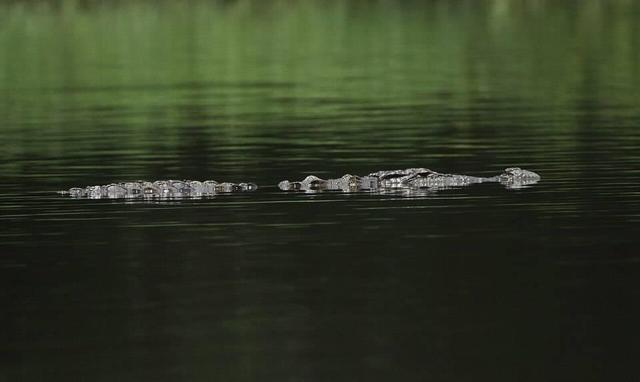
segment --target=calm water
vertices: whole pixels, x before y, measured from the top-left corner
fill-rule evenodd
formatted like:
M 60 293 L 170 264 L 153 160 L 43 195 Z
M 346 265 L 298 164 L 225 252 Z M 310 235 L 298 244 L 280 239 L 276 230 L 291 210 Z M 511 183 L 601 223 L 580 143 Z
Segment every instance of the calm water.
M 201 381 L 583 381 L 628 380 L 637 374 L 640 283 L 640 2 L 630 1 L 448 1 L 418 2 L 306 1 L 150 2 L 4 2 L 0 12 L 0 380 Z M 541 173 L 542 181 L 531 189 L 515 191 L 490 183 L 415 197 L 363 194 L 286 194 L 274 187 L 282 179 L 300 179 L 311 173 L 325 178 L 419 165 L 440 171 L 486 176 L 516 165 Z M 55 195 L 56 190 L 128 179 L 186 178 L 258 183 L 257 193 L 168 202 L 128 202 L 113 200 L 73 200 Z

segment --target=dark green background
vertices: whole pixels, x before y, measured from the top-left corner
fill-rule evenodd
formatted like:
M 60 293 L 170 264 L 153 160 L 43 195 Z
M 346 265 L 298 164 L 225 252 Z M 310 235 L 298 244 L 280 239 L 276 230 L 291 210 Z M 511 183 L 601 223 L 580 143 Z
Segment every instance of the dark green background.
M 640 3 L 635 1 L 291 1 L 7 1 L 0 9 L 0 380 L 118 380 L 323 381 L 392 380 L 473 381 L 578 381 L 633 380 L 636 373 L 640 292 L 638 247 L 640 158 Z M 491 176 L 512 165 L 541 173 L 541 183 L 515 192 L 490 184 L 426 195 L 286 194 L 273 187 L 282 179 L 298 180 L 311 173 L 326 178 L 403 167 L 425 167 L 444 172 Z M 255 193 L 196 200 L 141 202 L 66 199 L 53 192 L 71 187 L 130 180 L 170 178 L 254 182 L 262 187 Z

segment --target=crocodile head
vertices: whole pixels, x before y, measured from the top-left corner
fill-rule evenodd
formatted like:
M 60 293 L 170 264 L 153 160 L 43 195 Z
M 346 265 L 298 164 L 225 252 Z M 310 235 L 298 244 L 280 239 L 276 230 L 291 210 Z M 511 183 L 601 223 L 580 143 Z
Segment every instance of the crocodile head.
M 516 167 L 512 167 L 510 168 L 506 168 L 503 173 L 498 176 L 499 182 L 506 186 L 507 188 L 512 189 L 516 189 L 523 188 L 536 183 L 541 179 L 540 175 L 534 172 Z

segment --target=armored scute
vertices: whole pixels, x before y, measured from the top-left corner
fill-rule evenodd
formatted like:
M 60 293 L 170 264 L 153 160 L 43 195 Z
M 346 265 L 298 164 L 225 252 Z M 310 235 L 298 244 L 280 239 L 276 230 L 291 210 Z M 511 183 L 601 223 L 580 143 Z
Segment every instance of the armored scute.
M 256 185 L 252 183 L 220 183 L 210 180 L 205 181 L 179 180 L 159 180 L 154 182 L 142 181 L 115 183 L 104 185 L 90 186 L 83 188 L 74 187 L 63 193 L 76 198 L 90 198 L 95 199 L 106 198 L 110 199 L 131 198 L 197 198 L 213 196 L 221 193 L 244 192 L 253 191 L 257 189 Z
M 510 189 L 522 188 L 537 183 L 540 179 L 539 175 L 531 171 L 514 167 L 505 169 L 503 173 L 492 177 L 477 177 L 465 175 L 439 173 L 425 168 L 410 168 L 402 170 L 387 170 L 370 173 L 369 175 L 360 177 L 348 174 L 340 178 L 326 180 L 310 175 L 301 181 L 293 182 L 286 180 L 279 183 L 279 189 L 286 191 L 305 191 L 309 192 L 322 191 L 341 191 L 345 192 L 368 191 L 376 191 L 380 192 L 398 190 L 423 190 L 432 191 L 450 188 L 462 187 L 477 183 L 498 182 Z

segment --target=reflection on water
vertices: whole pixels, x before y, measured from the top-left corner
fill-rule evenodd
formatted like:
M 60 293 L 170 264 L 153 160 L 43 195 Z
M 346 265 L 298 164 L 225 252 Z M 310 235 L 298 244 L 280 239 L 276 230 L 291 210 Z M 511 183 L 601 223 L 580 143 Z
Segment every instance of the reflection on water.
M 0 187 L 0 380 L 277 380 L 608 380 L 635 375 L 639 257 L 637 251 L 640 99 L 639 2 L 597 0 L 584 3 L 542 1 L 247 1 L 204 2 L 183 2 L 6 2 L 0 5 Z M 280 179 L 302 179 L 309 173 L 327 180 L 339 173 L 367 174 L 377 169 L 420 166 L 488 178 L 513 165 L 539 172 L 544 181 L 516 192 L 495 183 L 410 196 L 387 193 L 286 193 L 274 186 Z M 272 184 L 254 193 L 219 194 L 212 198 L 126 202 L 120 200 L 63 198 L 51 192 L 69 187 L 141 179 L 186 179 Z

